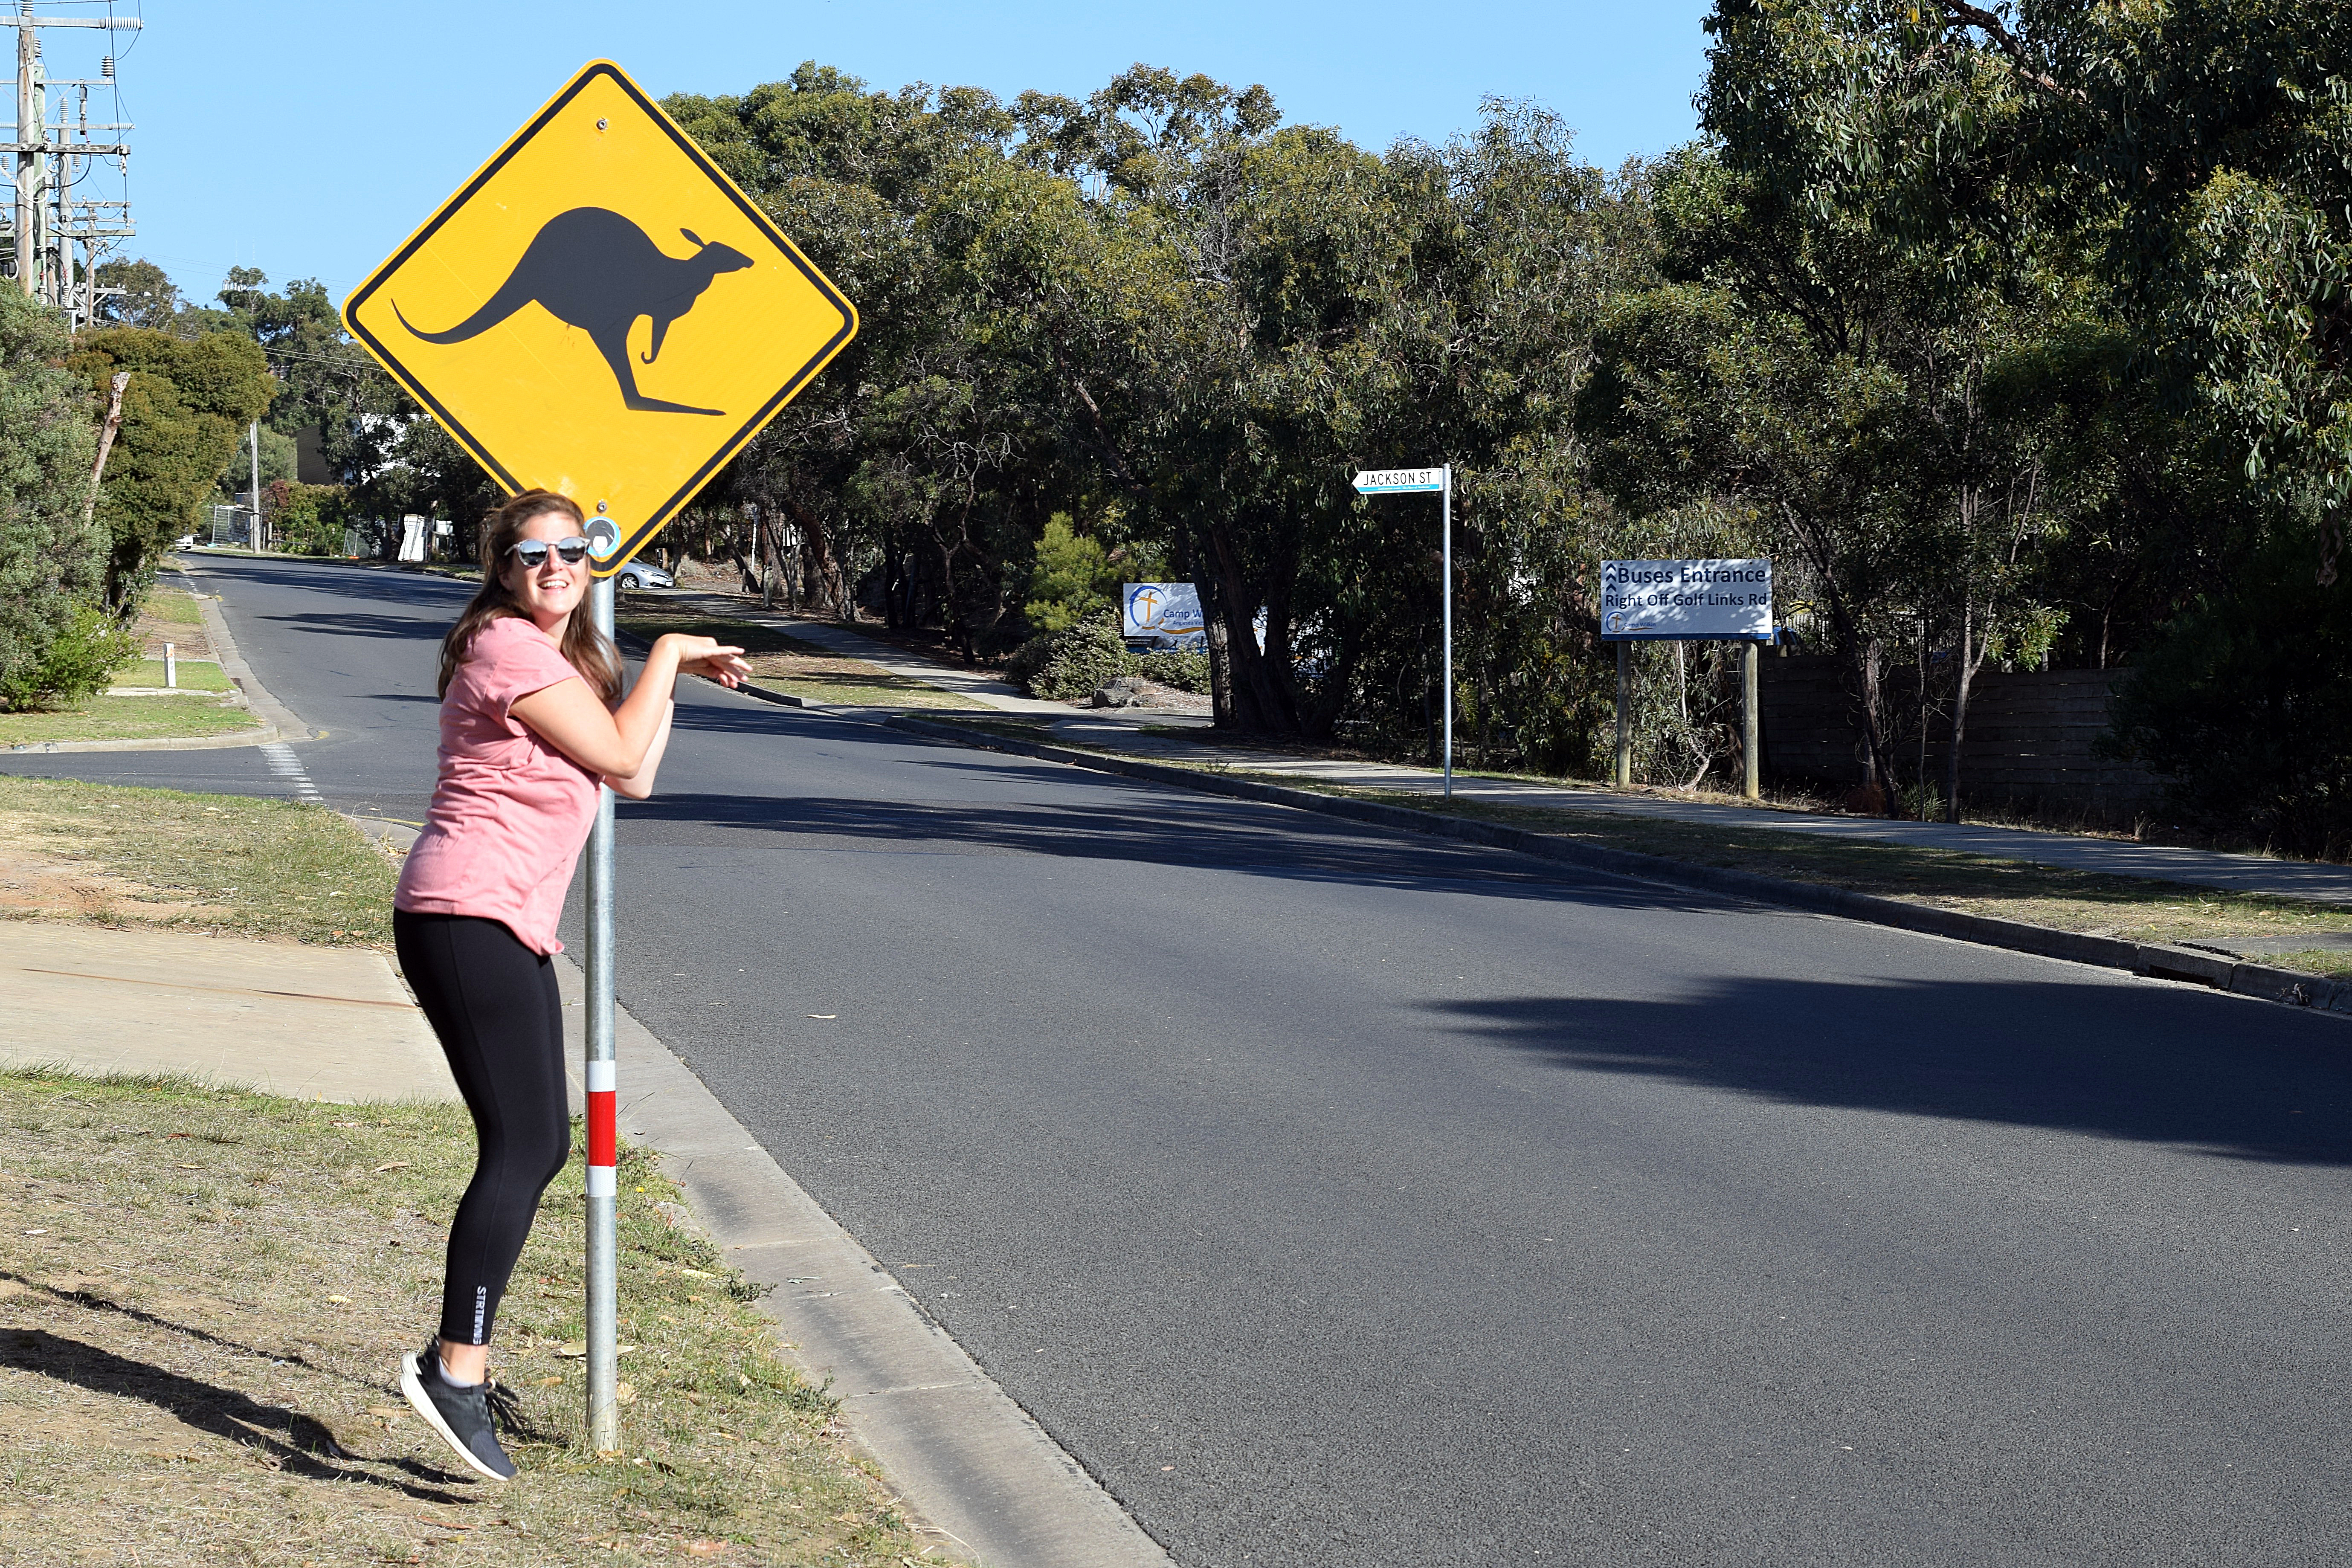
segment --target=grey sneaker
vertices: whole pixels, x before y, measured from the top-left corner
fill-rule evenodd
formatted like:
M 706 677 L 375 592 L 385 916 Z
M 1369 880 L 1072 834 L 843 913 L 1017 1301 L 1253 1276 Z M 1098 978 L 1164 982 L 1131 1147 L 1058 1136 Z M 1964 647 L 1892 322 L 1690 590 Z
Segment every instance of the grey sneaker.
M 497 1441 L 491 1416 L 490 1385 L 488 1382 L 467 1387 L 452 1384 L 441 1373 L 436 1340 L 419 1352 L 403 1356 L 399 1386 L 410 1405 L 463 1460 L 484 1478 L 501 1480 L 512 1478 L 517 1469 Z

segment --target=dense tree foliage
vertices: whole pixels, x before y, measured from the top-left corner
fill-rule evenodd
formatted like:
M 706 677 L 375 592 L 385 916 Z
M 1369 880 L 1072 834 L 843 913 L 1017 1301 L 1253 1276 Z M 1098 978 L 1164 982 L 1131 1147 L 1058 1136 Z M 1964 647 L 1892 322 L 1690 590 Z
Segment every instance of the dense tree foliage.
M 736 96 L 672 98 L 669 110 L 860 305 L 862 334 L 709 489 L 667 540 L 827 614 L 864 605 L 900 629 L 936 628 L 965 654 L 1082 663 L 1118 582 L 1169 574 L 1198 583 L 1210 622 L 1208 674 L 1221 723 L 1419 752 L 1435 745 L 1439 577 L 1433 503 L 1353 495 L 1353 469 L 1451 460 L 1456 470 L 1457 718 L 1471 756 L 1594 770 L 1613 675 L 1595 632 L 1595 570 L 1604 556 L 1761 552 L 1778 562 L 1781 607 L 1809 647 L 1839 658 L 1856 704 L 1859 750 L 1890 811 L 1937 797 L 1957 816 L 1971 689 L 1986 665 L 2138 666 L 2119 735 L 2206 816 L 2275 773 L 2261 821 L 2298 846 L 2342 840 L 2309 747 L 2227 742 L 2231 709 L 2182 648 L 2243 650 L 2216 631 L 2269 602 L 2333 605 L 2351 485 L 2352 11 L 2269 0 L 2116 5 L 2087 0 L 1717 0 L 1698 140 L 1655 162 L 1605 174 L 1577 158 L 1567 125 L 1538 106 L 1496 101 L 1455 141 L 1369 151 L 1326 128 L 1286 124 L 1272 93 L 1139 66 L 1084 99 L 917 86 L 887 92 L 814 64 Z M 158 270 L 135 262 L 110 272 L 116 320 L 179 341 L 227 333 L 258 345 L 282 388 L 268 417 L 283 436 L 313 428 L 354 512 L 436 511 L 467 528 L 496 494 L 481 471 L 341 336 L 323 289 L 234 272 L 213 306 L 190 305 Z M 1638 654 L 1643 776 L 1691 783 L 1730 757 L 1729 661 L 1709 649 Z M 2315 610 L 2270 629 L 2290 668 L 2341 665 L 2341 616 Z M 2247 739 L 2315 699 L 2243 707 Z M 1933 780 L 1911 764 L 1925 724 L 1948 762 Z M 2237 757 L 2226 788 L 2198 770 L 2215 749 Z M 323 538 L 331 498 L 301 495 Z
M 61 366 L 69 347 L 62 318 L 36 305 L 14 289 L 0 289 L 0 701 L 14 709 L 81 698 L 92 686 L 83 651 L 104 648 L 108 639 L 101 603 L 107 553 L 105 534 L 89 518 L 89 481 L 96 426 L 89 396 L 80 379 Z
M 190 340 L 156 329 L 123 327 L 85 332 L 76 341 L 69 363 L 96 398 L 117 371 L 131 372 L 123 400 L 121 433 L 106 470 L 96 516 L 110 533 L 106 595 L 110 605 L 128 605 L 143 595 L 164 547 L 202 526 L 202 509 L 245 444 L 247 427 L 268 409 L 277 390 L 258 345 L 240 333 L 214 331 Z

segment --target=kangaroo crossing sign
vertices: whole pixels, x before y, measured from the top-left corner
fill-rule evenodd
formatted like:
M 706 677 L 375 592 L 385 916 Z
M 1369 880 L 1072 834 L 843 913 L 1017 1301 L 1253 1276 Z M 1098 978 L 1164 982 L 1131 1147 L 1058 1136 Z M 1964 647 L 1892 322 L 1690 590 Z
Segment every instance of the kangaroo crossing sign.
M 614 63 L 588 64 L 348 299 L 342 311 L 347 329 L 510 493 L 536 487 L 562 492 L 613 526 L 599 530 L 593 572 L 608 577 L 649 541 L 856 333 L 856 310 L 724 173 Z

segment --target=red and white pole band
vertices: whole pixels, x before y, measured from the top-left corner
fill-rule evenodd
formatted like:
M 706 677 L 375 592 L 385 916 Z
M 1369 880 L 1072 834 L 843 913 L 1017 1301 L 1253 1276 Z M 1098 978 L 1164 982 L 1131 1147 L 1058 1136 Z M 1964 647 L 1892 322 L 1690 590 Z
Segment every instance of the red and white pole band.
M 591 1060 L 586 1063 L 587 1080 L 586 1132 L 587 1136 L 586 1194 L 588 1197 L 614 1197 L 616 1194 L 616 1063 L 611 1060 Z

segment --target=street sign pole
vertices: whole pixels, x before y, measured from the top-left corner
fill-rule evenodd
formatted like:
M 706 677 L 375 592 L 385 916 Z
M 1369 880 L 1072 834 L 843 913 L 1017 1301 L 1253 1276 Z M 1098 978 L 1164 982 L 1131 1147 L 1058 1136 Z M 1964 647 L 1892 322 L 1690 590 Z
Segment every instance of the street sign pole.
M 1452 795 L 1453 722 L 1453 607 L 1451 551 L 1452 469 L 1450 462 L 1436 468 L 1424 468 L 1358 471 L 1351 486 L 1360 495 L 1439 492 L 1442 500 L 1442 614 L 1443 634 L 1442 753 L 1444 795 Z
M 1449 799 L 1452 792 L 1454 725 L 1453 721 L 1454 678 L 1453 666 L 1453 605 L 1451 556 L 1451 513 L 1452 475 L 1450 462 L 1444 467 L 1442 540 L 1444 675 L 1444 686 L 1443 707 L 1444 794 Z
M 587 851 L 587 933 L 585 1052 L 587 1160 L 586 1170 L 586 1364 L 588 1420 L 592 1447 L 602 1453 L 619 1450 L 617 1382 L 616 1076 L 614 982 L 614 794 L 602 785 Z M 605 577 L 592 584 L 589 606 L 595 626 L 609 637 L 614 626 L 614 580 Z
M 856 309 L 661 107 L 612 61 L 590 61 L 343 302 L 342 320 L 352 335 L 509 494 L 543 487 L 571 497 L 588 515 L 593 584 L 586 612 L 609 637 L 614 620 L 614 577 L 856 334 Z M 586 852 L 587 1430 L 597 1451 L 618 1451 L 614 795 L 603 789 Z M 651 322 L 650 351 L 633 349 L 639 320 Z

